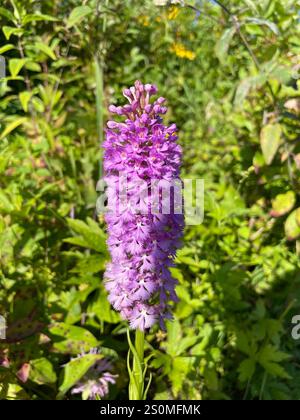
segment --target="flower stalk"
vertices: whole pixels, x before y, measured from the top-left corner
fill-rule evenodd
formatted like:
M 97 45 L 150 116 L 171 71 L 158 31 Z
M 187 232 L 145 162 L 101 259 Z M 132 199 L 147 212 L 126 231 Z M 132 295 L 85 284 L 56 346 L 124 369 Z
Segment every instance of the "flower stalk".
M 150 373 L 147 385 L 145 387 L 148 364 L 150 357 L 145 358 L 144 354 L 145 348 L 145 333 L 138 329 L 135 332 L 135 344 L 132 343 L 129 330 L 128 328 L 127 333 L 129 348 L 127 363 L 128 370 L 129 376 L 129 400 L 146 400 L 149 389 L 151 384 L 152 378 L 152 374 Z

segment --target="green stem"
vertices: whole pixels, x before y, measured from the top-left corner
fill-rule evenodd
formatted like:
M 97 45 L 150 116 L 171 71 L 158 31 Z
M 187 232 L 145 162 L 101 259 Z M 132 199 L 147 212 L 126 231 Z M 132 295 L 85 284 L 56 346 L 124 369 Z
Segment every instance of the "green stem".
M 130 378 L 129 389 L 129 400 L 144 400 L 144 380 L 145 376 L 144 371 L 144 357 L 145 337 L 144 332 L 136 329 L 135 338 L 135 345 L 131 344 L 130 335 L 128 331 L 128 338 L 130 350 L 133 356 L 133 365 L 131 371 L 130 365 L 128 366 Z
M 103 174 L 102 167 L 102 154 L 103 132 L 104 127 L 103 122 L 104 118 L 103 113 L 104 91 L 103 82 L 103 68 L 99 58 L 96 54 L 94 57 L 95 70 L 96 90 L 96 110 L 97 128 L 98 140 L 100 147 L 100 152 L 101 154 L 100 159 L 99 178 L 101 178 Z

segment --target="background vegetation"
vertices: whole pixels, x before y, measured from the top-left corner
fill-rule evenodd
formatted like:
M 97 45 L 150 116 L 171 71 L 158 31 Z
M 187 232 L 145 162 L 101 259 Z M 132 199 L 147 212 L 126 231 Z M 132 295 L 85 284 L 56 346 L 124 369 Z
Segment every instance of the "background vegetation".
M 5 57 L 7 65 L 6 77 L 0 80 L 0 313 L 8 319 L 7 339 L 0 341 L 0 398 L 5 399 L 36 399 L 77 398 L 68 391 L 86 370 L 86 365 L 74 365 L 71 358 L 96 346 L 112 359 L 118 380 L 110 389 L 109 399 L 127 398 L 126 356 L 127 350 L 126 325 L 108 305 L 101 277 L 108 257 L 105 245 L 105 225 L 95 212 L 96 184 L 101 174 L 101 145 L 108 104 L 121 101 L 121 89 L 137 80 L 157 84 L 162 95 L 167 97 L 170 109 L 166 119 L 178 123 L 184 154 L 183 177 L 205 179 L 205 219 L 203 225 L 186 228 L 184 247 L 178 254 L 174 276 L 179 280 L 178 293 L 180 301 L 174 309 L 175 321 L 168 324 L 167 334 L 155 329 L 148 335 L 153 380 L 149 397 L 155 399 L 300 399 L 299 343 L 291 338 L 292 316 L 300 313 L 300 209 L 300 123 L 300 59 L 299 0 L 224 0 L 225 9 L 213 1 L 186 1 L 191 7 L 179 5 L 157 6 L 153 0 L 44 0 L 3 0 L 0 9 L 0 54 Z

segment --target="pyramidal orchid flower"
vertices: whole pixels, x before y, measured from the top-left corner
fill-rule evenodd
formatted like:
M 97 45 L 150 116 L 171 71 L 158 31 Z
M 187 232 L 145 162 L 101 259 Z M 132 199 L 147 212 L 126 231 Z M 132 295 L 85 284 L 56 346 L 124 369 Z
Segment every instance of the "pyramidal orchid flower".
M 110 302 L 123 318 L 129 321 L 131 328 L 143 331 L 158 322 L 164 328 L 164 320 L 171 317 L 170 302 L 177 300 L 175 290 L 176 280 L 172 278 L 169 269 L 173 264 L 176 251 L 180 244 L 184 222 L 182 212 L 182 198 L 177 199 L 181 205 L 181 211 L 175 211 L 174 189 L 170 187 L 168 196 L 164 197 L 160 187 L 153 191 L 155 183 L 171 183 L 180 180 L 181 148 L 177 143 L 177 129 L 175 124 L 168 126 L 164 125 L 161 115 L 166 114 L 167 109 L 164 105 L 165 99 L 161 97 L 152 102 L 152 96 L 157 94 L 157 88 L 150 84 L 143 85 L 140 81 L 136 81 L 134 86 L 124 90 L 123 94 L 129 103 L 124 106 L 110 106 L 110 112 L 117 115 L 117 121 L 107 122 L 106 138 L 104 145 L 104 166 L 108 200 L 107 213 L 105 217 L 108 228 L 108 245 L 112 261 L 108 264 L 105 274 L 105 283 Z M 119 202 L 124 190 L 120 183 L 121 178 L 126 178 L 126 205 L 122 206 Z M 172 203 L 168 212 L 163 211 L 165 200 Z M 154 202 L 158 211 L 152 211 Z

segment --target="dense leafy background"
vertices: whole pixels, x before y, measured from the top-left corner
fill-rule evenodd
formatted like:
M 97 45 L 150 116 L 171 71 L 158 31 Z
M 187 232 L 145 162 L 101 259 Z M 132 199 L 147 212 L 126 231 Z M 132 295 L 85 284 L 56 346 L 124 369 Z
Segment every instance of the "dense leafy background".
M 300 244 L 296 241 L 300 235 L 300 123 L 300 93 L 299 70 L 300 55 L 299 0 L 223 0 L 235 17 L 230 16 L 213 1 L 189 1 L 202 12 L 174 5 L 159 7 L 151 0 L 67 0 L 3 0 L 0 9 L 0 52 L 6 59 L 8 76 L 0 81 L 0 311 L 8 320 L 7 341 L 0 341 L 0 398 L 5 399 L 38 399 L 73 398 L 68 391 L 86 367 L 77 368 L 69 361 L 78 354 L 97 346 L 112 359 L 119 378 L 108 398 L 127 398 L 126 355 L 127 351 L 126 326 L 109 307 L 102 282 L 107 255 L 103 220 L 95 212 L 96 184 L 101 174 L 101 144 L 108 104 L 121 100 L 121 90 L 136 79 L 157 84 L 162 95 L 167 96 L 170 109 L 166 119 L 178 123 L 184 154 L 183 176 L 206 179 L 205 218 L 203 225 L 186 228 L 184 247 L 178 254 L 174 276 L 179 279 L 178 294 L 181 302 L 174 308 L 175 320 L 169 324 L 167 334 L 157 330 L 151 331 L 147 353 L 153 353 L 151 368 L 153 379 L 149 397 L 159 399 L 300 399 L 299 343 L 291 338 L 292 316 L 300 313 Z

